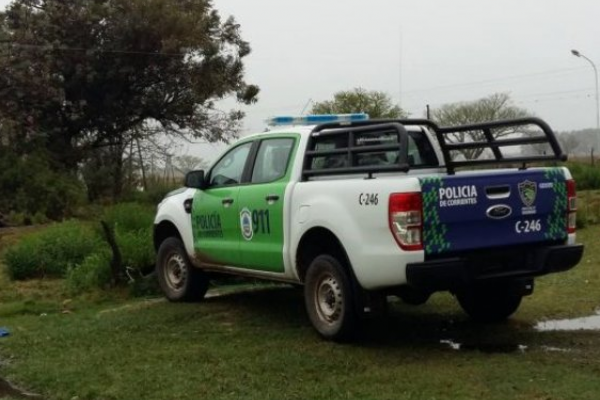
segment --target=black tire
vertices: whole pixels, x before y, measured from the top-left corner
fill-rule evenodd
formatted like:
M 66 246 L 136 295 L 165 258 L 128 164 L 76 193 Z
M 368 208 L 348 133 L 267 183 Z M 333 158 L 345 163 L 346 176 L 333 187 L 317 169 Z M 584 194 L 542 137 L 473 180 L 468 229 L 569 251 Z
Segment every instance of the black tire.
M 167 299 L 174 302 L 181 302 L 198 301 L 203 299 L 208 289 L 209 279 L 206 273 L 192 265 L 185 250 L 184 246 L 180 239 L 173 237 L 169 237 L 161 243 L 157 254 L 156 269 L 159 284 Z
M 329 340 L 340 341 L 349 340 L 355 336 L 358 326 L 358 319 L 355 307 L 355 301 L 352 283 L 350 278 L 340 262 L 330 255 L 320 255 L 313 260 L 308 269 L 305 281 L 304 292 L 305 304 L 308 316 L 313 326 L 322 337 Z
M 469 287 L 456 293 L 457 300 L 462 308 L 471 319 L 478 322 L 500 322 L 504 321 L 514 313 L 518 308 L 521 302 L 523 296 L 514 292 L 509 289 L 509 285 L 501 283 Z

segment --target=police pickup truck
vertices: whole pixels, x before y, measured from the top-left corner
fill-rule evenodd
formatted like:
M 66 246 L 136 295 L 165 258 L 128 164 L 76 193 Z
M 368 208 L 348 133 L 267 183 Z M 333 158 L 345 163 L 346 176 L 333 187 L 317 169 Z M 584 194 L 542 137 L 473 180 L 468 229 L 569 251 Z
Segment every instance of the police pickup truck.
M 569 171 L 557 164 L 566 159 L 550 127 L 541 119 L 531 118 L 454 127 L 440 127 L 428 120 L 369 120 L 363 113 L 335 116 L 278 117 L 271 120 L 272 130 L 245 137 L 229 148 L 208 171 L 193 171 L 186 176 L 185 187 L 169 195 L 158 205 L 153 238 L 157 253 L 156 269 L 161 288 L 170 301 L 186 301 L 203 299 L 212 273 L 224 273 L 303 285 L 307 315 L 317 332 L 326 339 L 341 340 L 353 336 L 364 317 L 384 308 L 387 295 L 396 295 L 409 304 L 423 304 L 435 291 L 451 291 L 470 318 L 481 321 L 505 320 L 519 308 L 522 297 L 531 294 L 535 277 L 570 269 L 580 261 L 584 246 L 575 243 L 576 217 L 576 187 Z M 461 155 L 471 149 L 482 149 L 482 157 L 470 160 Z M 472 139 L 457 142 L 449 139 L 461 135 Z M 495 133 L 509 129 L 514 133 L 506 137 Z M 533 153 L 525 150 L 528 146 L 539 149 Z

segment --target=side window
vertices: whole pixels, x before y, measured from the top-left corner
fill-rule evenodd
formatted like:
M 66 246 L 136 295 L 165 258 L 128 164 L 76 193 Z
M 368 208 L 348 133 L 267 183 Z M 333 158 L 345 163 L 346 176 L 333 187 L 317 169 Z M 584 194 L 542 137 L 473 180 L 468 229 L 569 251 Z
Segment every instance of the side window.
M 398 163 L 399 151 L 395 149 L 390 151 L 371 151 L 364 153 L 360 153 L 356 155 L 358 166 L 388 166 Z M 355 136 L 355 141 L 354 145 L 358 147 L 367 146 L 395 145 L 398 149 L 398 134 L 394 131 L 379 131 L 377 132 L 362 133 Z
M 339 155 L 330 155 L 313 158 L 312 162 L 311 169 L 327 169 L 348 167 L 348 160 L 346 154 L 341 154 Z M 335 150 L 345 148 L 347 147 L 347 138 L 340 136 L 333 137 L 322 137 L 315 141 L 315 145 L 314 150 Z
M 271 139 L 263 140 L 260 146 L 254 166 L 251 183 L 265 183 L 274 181 L 283 177 L 286 173 L 288 163 L 294 144 L 294 139 L 288 138 L 282 139 Z
M 398 133 L 393 130 L 377 130 L 368 132 L 360 132 L 353 135 L 354 140 L 353 147 L 357 148 L 366 147 L 361 151 L 355 152 L 351 161 L 346 151 L 349 144 L 349 137 L 345 135 L 327 135 L 314 138 L 314 151 L 331 151 L 338 150 L 338 153 L 313 157 L 310 169 L 332 169 L 352 167 L 385 167 L 397 165 L 400 157 L 399 140 Z M 437 167 L 439 164 L 434 150 L 425 134 L 422 132 L 408 131 L 408 162 L 410 167 L 419 168 Z M 392 146 L 393 150 L 381 150 L 376 147 Z
M 239 146 L 231 150 L 215 165 L 211 171 L 209 187 L 217 187 L 240 184 L 243 172 L 252 144 L 251 142 Z
M 409 134 L 409 149 L 408 147 L 409 165 L 412 167 L 430 168 L 440 166 L 435 152 L 426 136 L 423 132 L 417 132 L 411 131 Z

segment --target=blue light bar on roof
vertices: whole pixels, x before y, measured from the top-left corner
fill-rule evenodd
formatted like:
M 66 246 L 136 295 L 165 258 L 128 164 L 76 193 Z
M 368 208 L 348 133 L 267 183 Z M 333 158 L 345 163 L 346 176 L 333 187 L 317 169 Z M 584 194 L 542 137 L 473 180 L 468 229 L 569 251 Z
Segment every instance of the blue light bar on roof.
M 293 125 L 316 125 L 326 123 L 364 121 L 370 119 L 367 113 L 355 113 L 353 114 L 326 114 L 318 115 L 296 116 L 282 116 L 269 118 L 266 123 L 270 126 Z

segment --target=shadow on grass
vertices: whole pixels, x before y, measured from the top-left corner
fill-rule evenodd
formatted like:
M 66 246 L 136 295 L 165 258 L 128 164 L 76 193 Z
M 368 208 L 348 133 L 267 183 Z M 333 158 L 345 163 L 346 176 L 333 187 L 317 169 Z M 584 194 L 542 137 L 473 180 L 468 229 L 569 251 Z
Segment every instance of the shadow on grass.
M 458 310 L 448 312 L 448 306 L 442 307 L 442 312 L 433 306 L 426 305 L 421 307 L 408 306 L 393 301 L 387 314 L 383 316 L 364 320 L 360 334 L 348 345 L 369 348 L 393 348 L 398 347 L 452 349 L 453 344 L 460 344 L 460 351 L 479 351 L 485 353 L 508 353 L 522 351 L 535 343 L 540 334 L 532 329 L 532 323 L 516 319 L 497 324 L 480 324 L 471 321 Z M 265 288 L 225 294 L 210 298 L 205 301 L 206 306 L 213 306 L 226 309 L 245 321 L 253 321 L 253 325 L 263 325 L 264 329 L 269 331 L 294 327 L 302 328 L 307 335 L 318 336 L 312 329 L 304 308 L 302 289 L 283 286 Z

